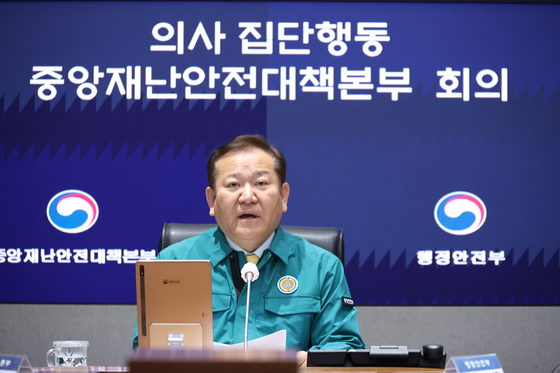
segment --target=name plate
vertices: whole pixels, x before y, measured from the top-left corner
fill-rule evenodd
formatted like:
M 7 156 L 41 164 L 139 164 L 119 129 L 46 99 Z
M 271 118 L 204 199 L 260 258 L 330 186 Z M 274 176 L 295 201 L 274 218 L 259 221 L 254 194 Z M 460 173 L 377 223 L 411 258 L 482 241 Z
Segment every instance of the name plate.
M 481 373 L 504 373 L 496 354 L 488 354 L 490 355 L 485 355 L 465 357 L 454 357 L 450 359 L 444 372 L 445 373 L 470 373 L 474 372 Z
M 8 355 L 0 354 L 0 373 L 19 373 L 17 372 L 24 373 L 32 373 L 32 368 L 27 357 L 25 355 L 21 356 L 13 355 Z
M 193 372 L 218 373 L 298 373 L 296 355 L 294 351 L 276 351 L 262 350 L 257 352 L 229 349 L 213 351 L 167 350 L 160 349 L 146 350 L 138 349 L 128 360 L 131 373 L 152 373 L 156 372 L 175 373 Z

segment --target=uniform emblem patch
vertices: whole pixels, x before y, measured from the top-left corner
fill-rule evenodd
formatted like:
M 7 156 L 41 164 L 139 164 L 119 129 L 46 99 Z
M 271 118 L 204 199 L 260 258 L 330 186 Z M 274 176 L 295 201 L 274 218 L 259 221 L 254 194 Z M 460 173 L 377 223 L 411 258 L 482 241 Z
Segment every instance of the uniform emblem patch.
M 353 299 L 351 298 L 346 297 L 342 296 L 342 303 L 347 306 L 353 307 L 355 304 Z
M 277 285 L 279 291 L 284 294 L 289 294 L 293 293 L 297 290 L 298 286 L 298 282 L 296 278 L 292 276 L 288 275 L 279 279 Z

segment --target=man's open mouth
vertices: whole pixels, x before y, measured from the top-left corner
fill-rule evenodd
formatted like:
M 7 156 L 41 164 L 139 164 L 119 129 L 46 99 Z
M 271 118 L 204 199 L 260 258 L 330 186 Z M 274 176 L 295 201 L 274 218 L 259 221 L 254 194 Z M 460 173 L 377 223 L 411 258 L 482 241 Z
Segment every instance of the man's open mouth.
M 254 219 L 258 217 L 258 216 L 251 214 L 243 214 L 237 217 L 240 219 Z

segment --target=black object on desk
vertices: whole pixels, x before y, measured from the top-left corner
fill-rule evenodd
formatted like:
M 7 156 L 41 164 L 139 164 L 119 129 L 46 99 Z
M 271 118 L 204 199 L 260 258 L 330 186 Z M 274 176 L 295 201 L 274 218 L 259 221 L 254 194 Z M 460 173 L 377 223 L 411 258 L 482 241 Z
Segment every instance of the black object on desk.
M 434 344 L 424 345 L 422 349 L 410 349 L 405 346 L 373 346 L 369 349 L 351 350 L 309 350 L 307 365 L 308 367 L 323 366 L 346 366 L 344 367 L 361 366 L 408 367 L 417 367 L 443 369 L 446 362 L 446 355 L 443 351 L 443 346 Z

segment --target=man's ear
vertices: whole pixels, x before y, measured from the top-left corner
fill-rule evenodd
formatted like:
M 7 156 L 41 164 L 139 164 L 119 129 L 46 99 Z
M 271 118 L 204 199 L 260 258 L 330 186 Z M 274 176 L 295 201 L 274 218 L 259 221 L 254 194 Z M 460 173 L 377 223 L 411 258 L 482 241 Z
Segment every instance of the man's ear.
M 214 214 L 214 210 L 215 196 L 214 192 L 210 186 L 208 186 L 205 191 L 206 193 L 206 199 L 210 210 L 209 213 L 210 216 L 215 216 Z
M 282 185 L 281 192 L 281 196 L 283 204 L 283 212 L 286 212 L 288 208 L 287 204 L 290 191 L 290 188 L 288 183 L 286 182 Z

